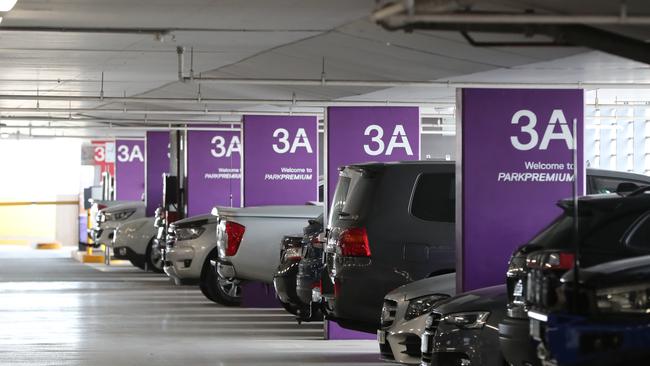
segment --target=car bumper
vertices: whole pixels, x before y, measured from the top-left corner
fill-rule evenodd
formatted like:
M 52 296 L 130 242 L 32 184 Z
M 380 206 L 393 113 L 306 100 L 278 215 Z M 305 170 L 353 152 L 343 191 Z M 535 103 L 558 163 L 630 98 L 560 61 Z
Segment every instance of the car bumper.
M 304 304 L 310 304 L 314 301 L 313 294 L 313 289 L 316 287 L 320 287 L 320 283 L 323 266 L 321 261 L 311 259 L 307 260 L 303 258 L 300 263 L 299 270 L 296 281 L 296 290 L 299 300 Z
M 195 250 L 190 246 L 183 246 L 177 245 L 171 248 L 167 248 L 165 252 L 165 265 L 164 269 L 166 274 L 178 283 L 190 279 L 199 279 L 203 264 L 195 260 Z
M 375 333 L 380 327 L 380 318 L 384 295 L 407 282 L 403 277 L 392 276 L 384 271 L 350 267 L 339 270 L 335 279 L 336 283 L 334 286 L 323 284 L 324 298 L 326 302 L 325 310 L 328 318 L 335 321 L 345 328 Z M 326 292 L 329 287 L 337 289 Z M 323 278 L 323 281 L 332 281 L 328 278 Z
M 547 347 L 553 362 L 562 365 L 595 365 L 628 364 L 633 365 L 646 364 L 650 353 L 648 346 L 650 342 L 650 323 L 637 319 L 617 320 L 610 319 L 604 320 L 593 320 L 580 316 L 568 314 L 552 314 L 548 315 L 548 322 L 537 327 L 542 330 L 546 329 L 543 335 Z
M 128 260 L 133 263 L 137 265 L 144 266 L 144 264 L 146 259 L 144 255 L 139 254 L 134 251 L 129 247 L 121 246 L 123 247 L 117 247 L 113 248 L 114 254 L 114 259 L 123 259 Z
M 424 330 L 427 314 L 408 321 L 396 321 L 393 326 L 386 329 L 378 330 L 378 340 L 382 359 L 386 361 L 392 361 L 407 364 L 420 364 L 421 360 L 421 335 Z
M 301 303 L 296 291 L 296 282 L 297 278 L 299 261 L 293 261 L 281 265 L 273 279 L 273 284 L 276 292 L 281 302 L 289 304 L 300 305 Z
M 454 326 L 441 323 L 434 333 L 429 331 L 423 332 L 422 339 L 422 365 L 470 365 L 493 366 L 502 366 L 504 361 L 499 351 L 498 334 L 495 329 L 489 327 L 485 327 L 481 329 L 459 329 Z
M 537 366 L 542 366 L 537 356 L 536 348 L 530 336 L 530 328 L 529 319 L 518 319 L 509 317 L 505 317 L 498 325 L 499 331 L 499 343 L 503 356 L 508 363 L 515 366 L 524 366 L 528 365 Z

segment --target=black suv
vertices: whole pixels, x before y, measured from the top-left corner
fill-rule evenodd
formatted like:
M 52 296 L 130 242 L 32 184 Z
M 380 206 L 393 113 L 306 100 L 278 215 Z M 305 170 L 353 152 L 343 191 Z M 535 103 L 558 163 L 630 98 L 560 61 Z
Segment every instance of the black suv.
M 509 363 L 516 366 L 539 364 L 536 351 L 529 337 L 529 321 L 527 313 L 530 309 L 530 303 L 527 298 L 527 293 L 540 293 L 535 287 L 544 281 L 546 288 L 555 288 L 559 282 L 560 277 L 574 266 L 575 245 L 574 230 L 574 208 L 572 200 L 563 200 L 558 205 L 565 211 L 557 219 L 528 243 L 515 251 L 510 260 L 507 275 L 508 300 L 507 315 L 499 325 L 499 334 L 502 353 Z M 647 249 L 630 246 L 624 239 L 626 235 L 640 218 L 650 210 L 650 196 L 643 188 L 628 194 L 615 194 L 586 196 L 579 199 L 578 221 L 581 252 L 581 266 L 590 266 L 614 260 L 650 254 L 650 244 Z M 552 297 L 556 294 L 547 294 Z
M 416 161 L 392 163 L 372 163 L 347 166 L 341 169 L 338 183 L 331 206 L 326 247 L 326 273 L 323 277 L 322 290 L 327 318 L 346 328 L 374 333 L 379 327 L 383 298 L 389 292 L 399 286 L 434 275 L 453 272 L 455 267 L 455 162 Z

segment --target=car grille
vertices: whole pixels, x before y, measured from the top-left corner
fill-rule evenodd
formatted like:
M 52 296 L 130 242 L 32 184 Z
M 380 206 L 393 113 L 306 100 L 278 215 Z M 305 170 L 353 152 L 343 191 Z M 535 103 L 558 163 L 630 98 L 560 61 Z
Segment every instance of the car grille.
M 421 358 L 421 338 L 416 335 L 411 334 L 407 335 L 404 341 L 400 342 L 400 344 L 405 346 L 407 350 L 400 352 L 407 355 L 411 357 Z
M 397 302 L 392 300 L 384 300 L 381 317 L 381 325 L 383 329 L 390 326 L 394 323 L 396 315 L 397 306 Z
M 431 313 L 429 316 L 431 320 L 431 325 L 425 328 L 425 332 L 429 335 L 426 339 L 426 344 L 421 344 L 421 359 L 423 365 L 432 365 L 433 344 L 434 338 L 441 319 L 442 318 L 441 314 L 435 313 Z

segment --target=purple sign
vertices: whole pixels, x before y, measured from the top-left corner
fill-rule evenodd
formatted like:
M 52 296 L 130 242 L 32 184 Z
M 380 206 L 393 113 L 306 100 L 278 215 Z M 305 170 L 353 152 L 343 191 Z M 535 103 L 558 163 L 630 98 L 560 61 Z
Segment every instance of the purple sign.
M 240 133 L 233 131 L 187 131 L 187 213 L 189 217 L 209 213 L 214 206 L 241 207 L 240 195 L 241 189 L 241 146 Z
M 170 165 L 169 152 L 170 136 L 169 132 L 149 131 L 146 134 L 145 165 L 146 167 L 146 216 L 153 216 L 157 207 L 162 204 L 163 194 L 163 174 L 169 172 Z
M 420 119 L 418 107 L 329 107 L 327 113 L 327 132 L 328 194 L 330 202 L 338 180 L 338 168 L 350 164 L 368 162 L 383 162 L 407 160 L 419 160 L 420 148 Z
M 318 200 L 318 125 L 316 116 L 244 116 L 243 124 L 244 164 L 244 206 L 283 205 L 299 205 Z
M 572 195 L 573 175 L 573 120 L 577 121 L 578 166 L 580 173 L 578 177 L 579 187 L 584 187 L 583 144 L 583 90 L 516 90 L 494 89 L 466 89 L 459 92 L 459 109 L 462 114 L 460 125 L 461 136 L 462 162 L 458 171 L 462 189 L 458 192 L 461 217 L 458 226 L 457 251 L 458 285 L 463 291 L 504 283 L 508 258 L 517 247 L 527 242 L 561 212 L 555 202 Z M 585 191 L 581 188 L 579 194 Z
M 115 172 L 116 200 L 140 201 L 144 192 L 145 185 L 144 140 L 116 140 L 116 155 Z
M 329 107 L 327 113 L 327 128 L 328 198 L 330 203 L 338 181 L 338 168 L 346 165 L 373 161 L 378 162 L 383 162 L 409 160 L 419 160 L 420 148 L 420 119 L 418 107 Z M 328 339 L 373 339 L 377 336 L 342 328 L 331 320 L 328 324 Z

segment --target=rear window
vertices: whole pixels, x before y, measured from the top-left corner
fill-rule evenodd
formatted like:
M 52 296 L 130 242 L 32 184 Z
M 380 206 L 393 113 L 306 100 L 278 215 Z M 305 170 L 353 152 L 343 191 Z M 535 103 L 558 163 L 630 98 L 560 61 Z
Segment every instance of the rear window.
M 362 221 L 366 215 L 368 206 L 371 204 L 370 197 L 372 190 L 374 178 L 368 173 L 347 168 L 340 175 L 335 191 L 331 208 L 329 221 L 333 226 L 340 220 Z
M 627 179 L 623 178 L 615 178 L 595 176 L 593 178 L 593 183 L 594 193 L 604 194 L 611 193 L 616 193 L 619 184 L 624 183 L 633 183 L 639 186 L 639 187 L 648 185 L 648 183 L 640 181 Z
M 420 175 L 413 196 L 411 204 L 411 214 L 416 217 L 426 221 L 445 222 L 455 222 L 455 175 L 452 173 L 429 173 Z
M 617 217 L 601 213 L 584 214 L 579 216 L 579 230 L 582 246 L 593 248 L 610 248 L 614 245 L 620 244 L 623 236 L 630 227 L 640 216 L 641 212 L 632 213 Z M 565 213 L 560 216 L 550 225 L 531 240 L 530 244 L 539 245 L 543 247 L 560 249 L 571 248 L 574 246 L 574 216 L 570 214 Z

